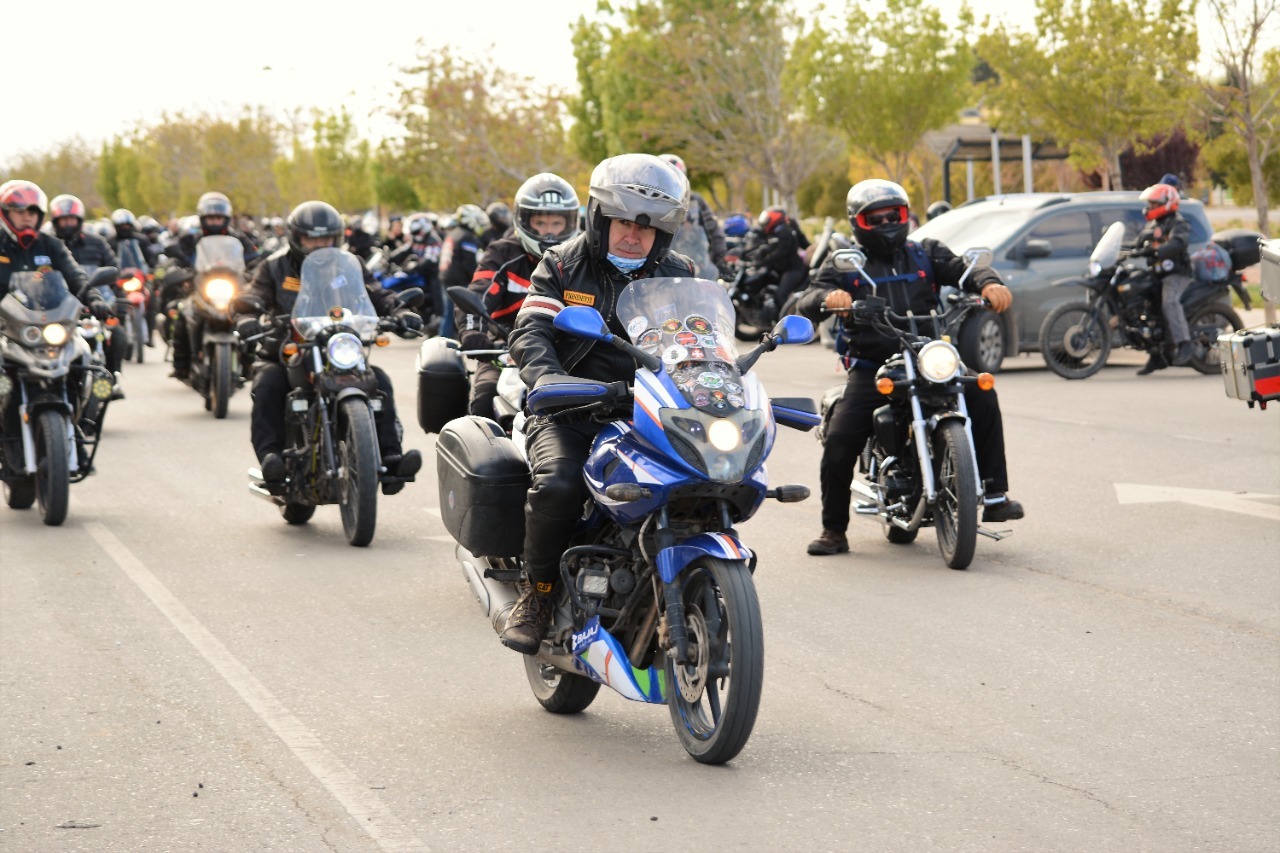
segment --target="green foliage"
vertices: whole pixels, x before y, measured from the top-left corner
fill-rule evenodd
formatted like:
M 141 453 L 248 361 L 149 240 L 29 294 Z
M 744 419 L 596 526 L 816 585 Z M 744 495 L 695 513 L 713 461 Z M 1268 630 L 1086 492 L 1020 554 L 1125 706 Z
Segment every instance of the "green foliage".
M 1255 205 L 1255 200 L 1247 153 L 1244 140 L 1234 133 L 1223 133 L 1205 145 L 1201 151 L 1202 160 L 1214 181 L 1229 188 L 1234 203 L 1243 206 Z M 1280 204 L 1280 151 L 1273 151 L 1262 164 L 1262 171 L 1269 198 L 1268 202 L 1272 205 Z
M 1083 170 L 1100 169 L 1111 188 L 1122 187 L 1119 154 L 1130 145 L 1142 152 L 1142 141 L 1166 132 L 1185 117 L 1190 72 L 1198 53 L 1194 19 L 1194 0 L 1038 0 L 1035 33 L 1013 32 L 1001 25 L 989 30 L 979 41 L 978 52 L 999 77 L 986 86 L 1001 131 L 1032 134 L 1058 140 L 1071 150 L 1073 164 Z
M 924 133 L 957 121 L 960 110 L 970 102 L 974 59 L 967 45 L 972 22 L 967 7 L 962 8 L 959 27 L 953 28 L 944 23 L 938 10 L 920 0 L 887 0 L 882 9 L 852 2 L 846 12 L 846 29 L 842 32 L 827 31 L 819 25 L 796 41 L 794 70 L 803 81 L 801 102 L 811 115 L 842 134 L 853 151 L 880 167 L 888 179 L 902 181 L 907 173 L 911 154 Z
M 317 114 L 313 126 L 315 141 L 313 155 L 318 186 L 318 198 L 328 201 L 342 211 L 353 211 L 370 208 L 374 205 L 375 197 L 372 179 L 370 146 L 367 140 L 360 140 L 350 114 L 344 108 L 337 114 L 325 115 Z

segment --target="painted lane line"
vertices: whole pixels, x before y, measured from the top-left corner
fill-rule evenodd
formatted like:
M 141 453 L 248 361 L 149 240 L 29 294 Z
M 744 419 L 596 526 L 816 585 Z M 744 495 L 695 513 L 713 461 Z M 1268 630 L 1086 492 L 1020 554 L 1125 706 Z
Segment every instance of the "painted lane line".
M 223 678 L 260 719 L 266 724 L 381 849 L 390 853 L 428 850 L 365 783 L 361 781 L 230 652 L 104 524 L 90 521 L 83 526 L 120 569 Z

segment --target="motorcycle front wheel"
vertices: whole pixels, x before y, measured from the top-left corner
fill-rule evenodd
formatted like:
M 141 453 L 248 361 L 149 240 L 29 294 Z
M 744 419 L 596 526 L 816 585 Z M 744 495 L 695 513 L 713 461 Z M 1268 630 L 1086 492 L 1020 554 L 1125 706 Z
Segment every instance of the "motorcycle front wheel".
M 1188 321 L 1192 346 L 1191 366 L 1202 374 L 1218 374 L 1221 368 L 1217 342 L 1219 334 L 1230 333 L 1243 328 L 1243 322 L 1234 310 L 1221 304 L 1208 304 L 1195 311 Z
M 339 505 L 344 532 L 350 544 L 359 547 L 367 546 L 373 538 L 376 522 L 379 460 L 373 419 L 367 400 L 357 398 L 343 401 L 339 423 L 345 424 L 338 449 L 338 454 L 342 469 Z
M 666 662 L 668 705 L 673 724 L 684 749 L 701 764 L 722 764 L 734 758 L 744 747 L 753 729 L 761 696 L 763 673 L 763 631 L 759 602 L 747 564 L 704 557 L 691 564 L 681 576 L 688 643 L 689 661 L 681 665 L 669 656 Z
M 232 384 L 234 376 L 234 368 L 230 343 L 218 343 L 211 366 L 212 370 L 208 391 L 211 411 L 216 419 L 223 419 L 227 416 L 229 400 L 232 392 Z
M 138 305 L 130 308 L 129 314 L 133 318 L 130 332 L 133 349 L 133 356 L 136 363 L 144 363 L 144 355 L 146 344 L 149 334 L 145 308 Z
M 555 714 L 576 714 L 586 709 L 592 703 L 601 687 L 599 683 L 583 676 L 565 672 L 557 668 L 541 662 L 534 655 L 523 655 L 526 674 L 534 696 L 544 709 Z
M 1065 379 L 1084 379 L 1095 374 L 1105 365 L 1111 349 L 1111 331 L 1108 312 L 1084 302 L 1073 302 L 1057 306 L 1046 317 L 1039 332 L 1039 343 L 1042 356 L 1051 371 Z
M 35 488 L 43 523 L 49 526 L 57 526 L 63 523 L 68 513 L 70 479 L 68 445 L 68 424 L 65 414 L 54 410 L 46 410 L 39 413 L 35 430 L 37 470 L 35 477 Z
M 934 434 L 933 447 L 937 494 L 933 512 L 934 523 L 941 552 L 948 567 L 959 570 L 967 568 L 972 561 L 976 548 L 978 505 L 978 481 L 971 444 L 963 424 L 955 419 L 941 423 Z

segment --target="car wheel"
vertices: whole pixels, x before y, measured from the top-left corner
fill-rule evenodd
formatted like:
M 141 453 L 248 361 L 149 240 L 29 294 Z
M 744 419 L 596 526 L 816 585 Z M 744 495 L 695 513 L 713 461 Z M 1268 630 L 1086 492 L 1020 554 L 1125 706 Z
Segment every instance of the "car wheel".
M 1003 324 L 997 315 L 990 311 L 983 311 L 965 320 L 957 337 L 957 346 L 965 366 L 978 372 L 995 373 L 999 371 L 1006 351 L 1006 334 Z

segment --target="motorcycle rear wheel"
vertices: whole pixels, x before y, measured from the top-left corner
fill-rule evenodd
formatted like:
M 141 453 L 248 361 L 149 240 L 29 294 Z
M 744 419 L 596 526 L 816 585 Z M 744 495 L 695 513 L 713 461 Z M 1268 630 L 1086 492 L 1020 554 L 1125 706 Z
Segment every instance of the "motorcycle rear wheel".
M 1243 322 L 1234 310 L 1221 304 L 1209 304 L 1201 307 L 1188 320 L 1191 337 L 1192 349 L 1191 366 L 1202 374 L 1218 374 L 1221 370 L 1219 353 L 1216 345 L 1219 334 L 1234 332 L 1243 328 Z
M 133 318 L 130 331 L 133 350 L 133 359 L 139 364 L 144 363 L 144 355 L 146 342 L 144 339 L 149 333 L 145 309 L 141 308 L 132 308 L 129 313 Z
M 37 470 L 35 477 L 35 488 L 43 523 L 49 526 L 57 526 L 62 524 L 68 514 L 70 476 L 66 417 L 60 411 L 46 410 L 40 412 L 35 429 Z
M 1051 371 L 1066 379 L 1085 379 L 1095 374 L 1105 365 L 1111 349 L 1111 332 L 1109 315 L 1105 310 L 1093 307 L 1084 302 L 1072 302 L 1057 306 L 1046 316 L 1039 333 L 1039 343 L 1042 356 Z
M 721 764 L 733 759 L 745 745 L 751 733 L 759 707 L 763 676 L 763 631 L 759 602 L 747 564 L 703 557 L 692 564 L 681 574 L 690 663 L 678 665 L 671 656 L 666 659 L 668 709 L 682 746 L 698 763 Z
M 5 481 L 4 486 L 4 493 L 7 506 L 14 509 L 28 509 L 33 505 L 36 499 L 36 487 L 34 477 L 26 476 Z
M 959 570 L 967 568 L 972 561 L 976 548 L 978 505 L 978 482 L 971 445 L 963 424 L 955 419 L 940 424 L 934 434 L 934 463 L 938 493 L 933 512 L 934 523 L 941 552 L 948 567 Z
M 565 715 L 579 713 L 591 705 L 602 685 L 586 677 L 569 673 L 539 661 L 536 656 L 524 655 L 523 659 L 527 677 L 534 696 L 544 709 L 552 713 Z
M 367 546 L 373 538 L 376 526 L 378 475 L 379 464 L 373 418 L 366 399 L 354 398 L 343 401 L 339 423 L 345 424 L 338 451 L 342 472 L 339 504 L 344 532 L 350 544 L 357 547 Z

